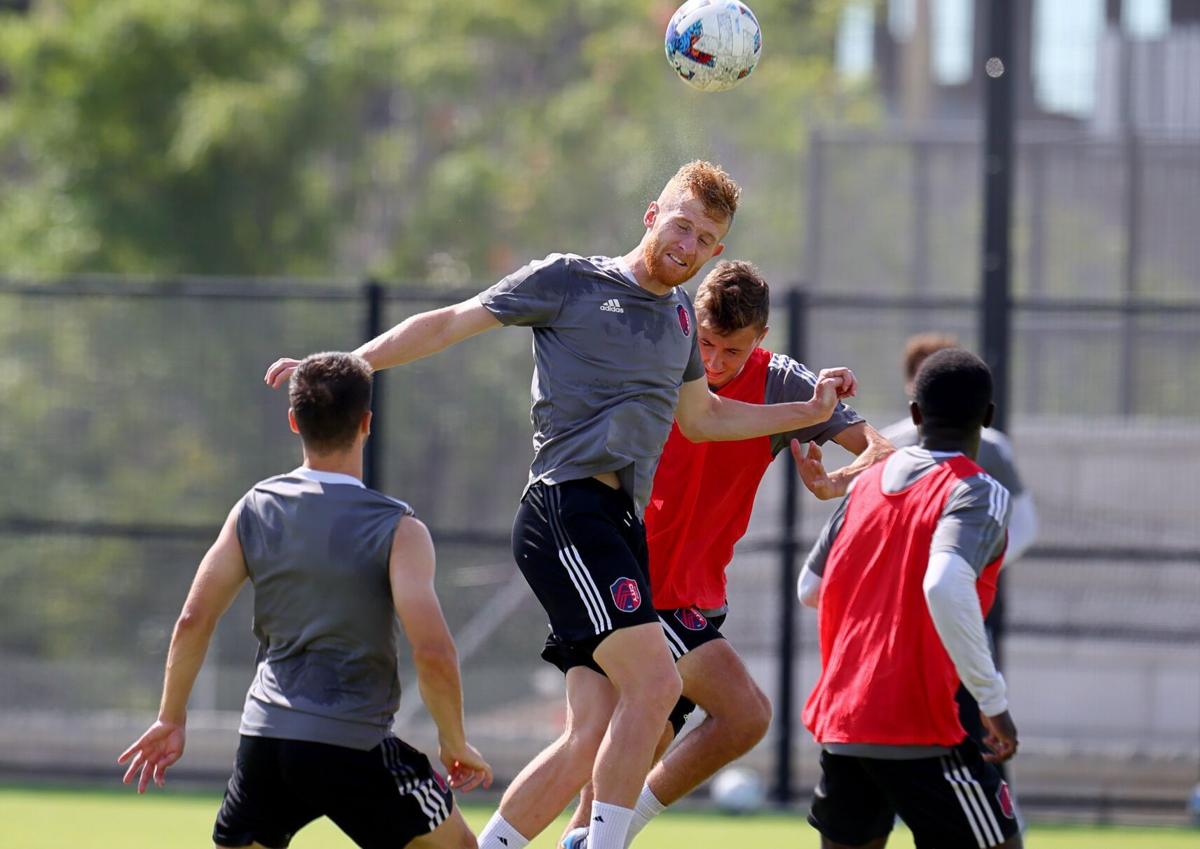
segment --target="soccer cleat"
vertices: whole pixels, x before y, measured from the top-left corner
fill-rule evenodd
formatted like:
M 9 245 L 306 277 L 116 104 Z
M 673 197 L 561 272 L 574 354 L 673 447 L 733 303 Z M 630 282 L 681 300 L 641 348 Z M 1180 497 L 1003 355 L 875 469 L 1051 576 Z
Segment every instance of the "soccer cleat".
M 586 849 L 589 830 L 587 827 L 578 827 L 568 832 L 564 838 L 561 845 L 562 849 Z

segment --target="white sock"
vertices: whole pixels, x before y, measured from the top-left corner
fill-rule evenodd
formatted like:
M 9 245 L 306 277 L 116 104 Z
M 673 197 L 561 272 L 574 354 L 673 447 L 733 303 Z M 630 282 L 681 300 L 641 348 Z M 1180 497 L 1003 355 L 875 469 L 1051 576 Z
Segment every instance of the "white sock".
M 625 849 L 627 832 L 635 810 L 610 804 L 594 801 L 592 807 L 592 812 L 589 824 L 588 849 Z
M 626 840 L 626 848 L 630 845 L 635 837 L 652 819 L 663 811 L 665 807 L 653 793 L 647 783 L 643 787 L 636 804 Z
M 478 840 L 478 849 L 523 849 L 530 842 L 504 819 L 498 808 L 479 835 Z

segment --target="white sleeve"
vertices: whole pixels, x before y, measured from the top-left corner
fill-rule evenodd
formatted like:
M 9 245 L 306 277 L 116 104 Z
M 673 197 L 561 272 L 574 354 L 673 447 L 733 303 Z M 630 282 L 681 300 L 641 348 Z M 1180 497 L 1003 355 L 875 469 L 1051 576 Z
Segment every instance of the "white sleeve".
M 1023 555 L 1035 540 L 1038 528 L 1038 516 L 1032 495 L 1026 491 L 1012 498 L 1012 506 L 1008 529 L 1008 543 L 1005 558 L 1006 565 L 1014 562 Z
M 976 587 L 977 576 L 971 565 L 959 555 L 944 550 L 931 554 L 923 584 L 923 589 L 934 626 L 964 685 L 978 703 L 982 712 L 988 716 L 995 716 L 1007 710 L 1005 681 L 996 668 L 989 648 Z
M 811 571 L 806 563 L 798 580 L 797 587 L 798 599 L 806 606 L 814 608 L 818 607 L 822 576 Z

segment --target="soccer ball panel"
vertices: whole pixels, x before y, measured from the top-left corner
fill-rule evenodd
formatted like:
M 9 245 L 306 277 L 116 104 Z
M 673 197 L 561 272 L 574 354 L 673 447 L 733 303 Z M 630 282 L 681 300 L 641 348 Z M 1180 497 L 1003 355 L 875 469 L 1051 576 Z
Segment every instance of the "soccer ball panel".
M 761 54 L 761 30 L 753 12 L 740 0 L 689 0 L 676 11 L 667 27 L 665 46 L 668 62 L 685 82 L 702 91 L 721 91 L 734 87 L 754 70 Z

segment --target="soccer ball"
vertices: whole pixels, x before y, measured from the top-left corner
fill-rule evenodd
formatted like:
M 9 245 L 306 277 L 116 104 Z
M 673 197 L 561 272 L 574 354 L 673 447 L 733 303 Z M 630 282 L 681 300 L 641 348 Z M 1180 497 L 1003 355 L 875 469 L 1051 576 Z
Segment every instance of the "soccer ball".
M 701 91 L 722 91 L 735 87 L 753 71 L 759 60 L 761 52 L 761 31 L 753 12 L 740 0 L 688 0 L 673 14 L 666 31 L 665 46 L 668 62 L 685 82 Z
M 741 767 L 730 767 L 721 771 L 713 780 L 711 788 L 711 795 L 718 808 L 725 813 L 738 814 L 747 814 L 755 812 L 762 808 L 766 800 L 765 788 L 757 773 L 749 769 Z

